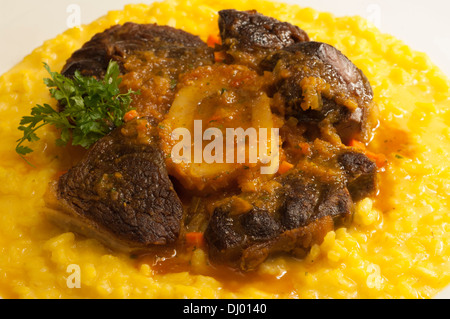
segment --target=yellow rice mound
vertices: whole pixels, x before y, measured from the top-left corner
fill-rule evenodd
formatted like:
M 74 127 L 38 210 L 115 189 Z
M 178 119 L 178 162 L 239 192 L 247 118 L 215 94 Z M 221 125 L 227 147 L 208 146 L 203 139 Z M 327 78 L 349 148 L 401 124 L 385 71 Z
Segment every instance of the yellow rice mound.
M 450 182 L 450 104 L 449 81 L 425 54 L 413 51 L 405 44 L 389 35 L 383 34 L 360 17 L 338 17 L 308 8 L 256 0 L 242 1 L 228 0 L 211 2 L 198 0 L 181 0 L 126 6 L 122 11 L 112 11 L 87 26 L 70 29 L 36 49 L 21 62 L 0 78 L 0 296 L 7 298 L 430 298 L 450 283 Z M 326 42 L 336 47 L 351 59 L 370 79 L 379 108 L 379 129 L 369 147 L 372 151 L 384 153 L 389 161 L 381 175 L 380 193 L 374 200 L 366 199 L 358 203 L 352 226 L 328 233 L 323 243 L 315 246 L 304 260 L 282 257 L 271 259 L 264 263 L 250 279 L 214 278 L 205 274 L 208 266 L 205 252 L 198 248 L 191 256 L 192 271 L 155 275 L 150 264 L 137 264 L 130 256 L 113 252 L 92 239 L 63 231 L 45 218 L 44 194 L 48 183 L 71 159 L 70 152 L 53 144 L 58 132 L 50 128 L 42 129 L 39 142 L 33 144 L 34 151 L 28 159 L 35 166 L 30 166 L 15 153 L 14 148 L 21 133 L 17 128 L 20 120 L 36 104 L 48 103 L 55 106 L 42 80 L 47 75 L 41 63 L 47 62 L 53 70 L 60 70 L 71 53 L 97 33 L 112 25 L 128 21 L 169 25 L 198 35 L 205 40 L 209 34 L 217 34 L 217 11 L 227 8 L 242 10 L 256 9 L 261 13 L 298 25 L 308 33 L 312 40 Z M 73 265 L 79 269 L 80 288 L 69 286 Z

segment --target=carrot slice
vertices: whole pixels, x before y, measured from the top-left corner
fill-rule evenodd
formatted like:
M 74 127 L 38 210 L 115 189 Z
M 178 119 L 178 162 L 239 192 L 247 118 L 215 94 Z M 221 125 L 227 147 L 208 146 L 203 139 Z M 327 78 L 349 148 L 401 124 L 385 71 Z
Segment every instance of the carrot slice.
M 376 153 L 378 154 L 368 151 L 365 152 L 366 156 L 375 161 L 375 165 L 376 164 L 379 169 L 387 164 L 387 159 L 385 155 L 381 153 Z
M 214 48 L 216 44 L 219 45 L 221 44 L 221 38 L 217 35 L 209 35 L 207 39 L 207 45 L 212 48 Z
M 294 165 L 286 161 L 282 161 L 279 167 L 278 172 L 279 174 L 283 174 L 287 172 L 294 167 Z
M 226 53 L 223 51 L 217 51 L 215 52 L 214 53 L 214 57 L 216 62 L 222 62 L 224 61 L 226 57 Z
M 360 149 L 365 150 L 366 148 L 365 144 L 364 143 L 354 139 L 353 139 L 349 142 L 349 146 L 355 147 Z
M 136 110 L 131 110 L 126 113 L 125 112 L 124 118 L 125 122 L 128 122 L 138 117 L 139 114 L 138 113 Z
M 355 147 L 360 149 L 363 150 L 366 156 L 374 161 L 378 168 L 380 168 L 386 165 L 387 163 L 387 159 L 385 155 L 381 153 L 374 153 L 367 150 L 365 144 L 361 142 L 354 139 L 352 139 L 349 144 L 349 146 Z
M 194 246 L 199 247 L 203 246 L 204 242 L 204 236 L 202 232 L 188 232 L 185 237 L 186 241 L 186 244 L 189 246 Z

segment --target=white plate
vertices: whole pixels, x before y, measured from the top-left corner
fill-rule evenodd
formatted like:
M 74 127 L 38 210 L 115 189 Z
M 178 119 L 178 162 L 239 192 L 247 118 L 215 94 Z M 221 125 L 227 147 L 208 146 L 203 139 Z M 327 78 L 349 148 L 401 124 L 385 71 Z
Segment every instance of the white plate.
M 404 41 L 415 50 L 426 52 L 432 59 L 446 74 L 450 76 L 450 22 L 448 15 L 450 11 L 450 2 L 439 0 L 342 0 L 338 1 L 326 0 L 286 0 L 282 2 L 296 3 L 302 6 L 312 7 L 318 10 L 331 12 L 337 15 L 359 15 L 368 19 L 373 22 L 384 32 L 389 33 Z M 35 48 L 41 45 L 43 41 L 54 37 L 68 28 L 72 23 L 77 22 L 73 18 L 74 11 L 79 10 L 81 24 L 86 24 L 105 14 L 109 10 L 121 9 L 126 3 L 153 2 L 149 0 L 111 0 L 107 1 L 77 0 L 22 0 L 18 1 L 0 0 L 0 42 L 1 46 L 0 75 L 7 71 Z
M 371 21 L 384 32 L 391 34 L 402 40 L 413 49 L 427 53 L 435 64 L 439 66 L 449 77 L 450 75 L 450 21 L 448 14 L 450 10 L 450 2 L 439 0 L 342 0 L 338 1 L 326 0 L 287 0 L 282 2 L 294 3 L 322 11 L 331 12 L 338 16 L 347 15 L 359 15 Z M 77 0 L 22 0 L 18 1 L 0 0 L 0 43 L 1 47 L 0 74 L 6 72 L 33 50 L 41 45 L 43 41 L 54 37 L 76 23 L 86 24 L 105 14 L 107 11 L 121 9 L 126 3 L 153 2 L 148 0 L 111 0 L 107 1 Z M 450 298 L 450 286 L 439 294 L 436 298 Z M 81 18 L 77 21 L 77 12 Z

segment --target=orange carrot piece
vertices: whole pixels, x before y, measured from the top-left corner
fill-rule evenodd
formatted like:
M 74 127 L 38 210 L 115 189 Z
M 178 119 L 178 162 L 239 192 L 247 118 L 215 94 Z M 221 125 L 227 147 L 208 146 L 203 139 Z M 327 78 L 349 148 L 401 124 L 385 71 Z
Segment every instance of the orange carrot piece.
M 212 48 L 214 48 L 216 44 L 219 45 L 221 44 L 221 38 L 217 35 L 209 35 L 207 39 L 207 45 Z
M 349 146 L 355 147 L 360 149 L 365 150 L 366 148 L 365 144 L 364 143 L 354 139 L 352 139 L 349 144 Z
M 368 151 L 365 152 L 365 153 L 367 157 L 375 161 L 375 165 L 376 164 L 379 169 L 387 164 L 387 159 L 385 155 L 381 153 L 378 153 L 378 154 Z
M 223 51 L 217 51 L 215 52 L 214 53 L 214 57 L 216 62 L 222 62 L 224 61 L 226 57 L 226 53 Z
M 294 167 L 294 165 L 286 161 L 282 161 L 280 164 L 278 171 L 279 174 L 283 174 L 287 172 Z
M 360 149 L 363 150 L 366 156 L 371 159 L 374 160 L 378 168 L 380 168 L 386 165 L 387 163 L 387 159 L 385 155 L 381 153 L 374 153 L 367 150 L 365 144 L 361 142 L 354 139 L 352 139 L 349 144 L 349 146 L 355 147 Z
M 189 246 L 194 246 L 201 247 L 204 243 L 204 236 L 202 232 L 188 232 L 185 237 L 186 241 L 186 244 Z
M 128 122 L 138 117 L 139 114 L 138 113 L 136 110 L 131 110 L 127 112 L 124 116 L 125 123 L 126 122 Z

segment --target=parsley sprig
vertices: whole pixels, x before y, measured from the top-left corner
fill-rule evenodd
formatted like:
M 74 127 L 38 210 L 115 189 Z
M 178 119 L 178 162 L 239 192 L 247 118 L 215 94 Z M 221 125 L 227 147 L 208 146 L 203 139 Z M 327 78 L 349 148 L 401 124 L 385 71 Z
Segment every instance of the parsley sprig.
M 124 94 L 120 92 L 119 87 L 121 80 L 119 67 L 116 62 L 110 61 L 105 75 L 102 80 L 81 75 L 79 71 L 75 72 L 73 78 L 66 77 L 56 72 L 52 72 L 49 66 L 44 62 L 44 66 L 51 78 L 47 78 L 43 81 L 49 89 L 50 95 L 59 102 L 60 113 L 52 108 L 49 104 L 37 105 L 31 109 L 31 115 L 22 117 L 18 129 L 23 131 L 23 137 L 17 140 L 16 152 L 23 157 L 33 151 L 30 147 L 22 145 L 25 141 L 33 142 L 41 139 L 35 134 L 38 129 L 48 124 L 55 126 L 61 132 L 60 137 L 55 141 L 58 146 L 65 146 L 70 140 L 72 145 L 79 145 L 86 148 L 107 134 L 114 128 L 122 125 L 125 113 L 130 111 L 131 95 L 138 93 L 131 90 Z

